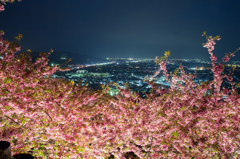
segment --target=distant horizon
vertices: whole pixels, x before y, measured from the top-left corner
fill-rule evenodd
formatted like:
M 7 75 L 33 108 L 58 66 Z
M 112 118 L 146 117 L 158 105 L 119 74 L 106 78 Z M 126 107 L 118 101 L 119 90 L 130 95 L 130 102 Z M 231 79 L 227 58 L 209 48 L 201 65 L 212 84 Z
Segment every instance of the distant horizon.
M 81 53 L 81 54 L 77 52 L 70 51 L 58 50 L 53 50 L 53 54 L 55 52 L 59 52 L 74 53 L 81 55 L 90 56 L 94 58 L 100 58 L 102 59 L 113 58 L 117 59 L 115 58 L 122 58 L 126 59 L 131 58 L 137 59 L 135 58 L 150 59 L 155 59 L 156 57 L 157 56 L 153 57 L 112 57 L 108 56 L 110 57 L 105 57 L 95 56 L 87 54 Z M 171 54 L 170 56 L 168 59 L 171 60 L 195 60 L 199 59 L 200 60 L 204 60 L 211 61 L 210 56 L 209 54 L 209 58 L 171 58 Z M 234 60 L 234 57 L 233 57 L 228 61 L 240 61 L 240 59 L 238 60 Z M 30 51 L 35 53 L 38 52 L 48 52 L 49 50 L 47 51 Z M 220 58 L 218 58 L 217 62 L 222 61 L 222 58 L 218 59 Z M 162 54 L 157 57 L 160 57 L 164 55 L 164 54 L 163 52 Z M 18 51 L 21 52 L 27 52 L 25 51 Z M 238 53 L 237 51 L 236 55 Z M 172 54 L 174 53 L 170 53 Z
M 82 55 L 89 56 L 95 58 L 108 59 L 106 58 L 115 59 L 132 59 L 130 58 L 137 59 L 154 59 L 157 57 L 103 57 L 95 56 L 84 54 L 80 54 L 78 55 Z M 205 58 L 168 58 L 168 60 L 200 60 L 211 61 L 210 57 L 209 55 L 209 59 Z M 76 52 L 69 51 L 65 51 L 55 50 L 57 51 L 53 51 L 53 53 L 55 52 L 59 52 L 74 53 L 78 53 Z M 234 57 L 233 57 L 228 61 L 231 62 L 240 62 L 240 60 L 234 60 Z M 36 53 L 45 52 L 49 52 L 47 51 L 31 51 L 31 53 Z M 27 52 L 25 51 L 18 51 L 17 54 L 24 52 Z M 221 62 L 222 60 L 223 59 L 219 60 L 218 58 L 217 62 Z M 162 54 L 161 56 L 157 56 L 159 57 L 163 56 Z M 0 58 L 2 58 L 1 55 Z

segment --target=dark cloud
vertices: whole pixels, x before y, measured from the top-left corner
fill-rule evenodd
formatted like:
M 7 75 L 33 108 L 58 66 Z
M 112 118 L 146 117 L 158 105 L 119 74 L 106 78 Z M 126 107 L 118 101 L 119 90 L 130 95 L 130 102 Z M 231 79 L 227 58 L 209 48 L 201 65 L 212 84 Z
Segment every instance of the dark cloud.
M 0 14 L 0 29 L 6 32 L 5 38 L 12 39 L 18 33 L 26 34 L 21 43 L 22 52 L 29 48 L 35 51 L 46 51 L 50 49 L 74 52 L 100 57 L 145 57 L 152 58 L 163 55 L 164 51 L 171 50 L 171 58 L 210 58 L 206 48 L 202 48 L 202 43 L 207 41 L 201 35 L 204 30 L 210 35 L 220 35 L 222 40 L 218 41 L 214 52 L 220 60 L 224 55 L 224 53 L 233 51 L 240 46 L 240 29 L 240 0 L 234 0 L 229 1 L 221 0 L 202 1 L 182 0 L 184 1 L 174 0 L 165 1 L 153 0 L 149 1 L 145 0 L 82 0 L 76 1 L 56 0 L 24 0 L 19 3 L 8 4 L 5 11 Z M 240 57 L 238 52 L 234 60 L 240 60 Z

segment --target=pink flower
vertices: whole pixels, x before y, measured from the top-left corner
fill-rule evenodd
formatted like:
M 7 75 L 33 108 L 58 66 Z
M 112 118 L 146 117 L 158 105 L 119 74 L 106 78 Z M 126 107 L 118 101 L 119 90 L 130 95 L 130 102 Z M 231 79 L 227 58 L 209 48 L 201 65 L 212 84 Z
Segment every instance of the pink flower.
M 4 5 L 0 4 L 0 11 L 4 11 L 5 10 Z
M 160 149 L 164 151 L 168 151 L 168 146 L 166 145 L 162 145 L 161 144 Z
M 232 76 L 226 76 L 227 80 L 230 82 L 234 81 L 233 80 Z
M 225 62 L 227 62 L 231 59 L 229 58 L 231 57 L 228 56 L 224 57 L 222 61 Z

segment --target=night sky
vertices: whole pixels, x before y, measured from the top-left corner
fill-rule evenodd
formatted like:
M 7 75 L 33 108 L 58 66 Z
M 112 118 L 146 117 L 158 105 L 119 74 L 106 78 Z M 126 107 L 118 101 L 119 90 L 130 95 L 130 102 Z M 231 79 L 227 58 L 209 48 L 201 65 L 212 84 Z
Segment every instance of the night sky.
M 202 36 L 203 31 L 207 31 L 207 35 L 220 35 L 222 39 L 215 45 L 216 49 L 213 51 L 220 61 L 225 53 L 234 52 L 240 45 L 240 0 L 209 0 L 205 1 L 199 0 L 22 0 L 22 2 L 16 2 L 12 4 L 7 4 L 4 11 L 0 13 L 0 30 L 6 31 L 4 38 L 13 41 L 13 37 L 20 33 L 25 35 L 20 43 L 23 51 L 29 50 L 42 52 L 51 49 L 55 50 L 73 52 L 104 58 L 111 57 L 155 58 L 157 56 L 162 56 L 164 52 L 170 50 L 172 59 L 179 58 L 189 59 L 194 58 L 209 59 L 209 55 L 206 48 L 202 48 L 202 42 L 206 43 L 206 38 Z M 233 59 L 235 61 L 240 60 L 240 50 Z

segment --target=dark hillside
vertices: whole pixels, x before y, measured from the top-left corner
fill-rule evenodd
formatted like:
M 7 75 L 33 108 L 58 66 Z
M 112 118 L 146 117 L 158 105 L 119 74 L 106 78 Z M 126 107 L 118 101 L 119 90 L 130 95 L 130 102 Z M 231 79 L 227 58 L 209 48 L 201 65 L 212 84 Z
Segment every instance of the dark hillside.
M 62 64 L 66 61 L 71 58 L 73 60 L 67 64 L 69 64 L 73 65 L 80 64 L 88 64 L 97 63 L 106 62 L 107 60 L 90 56 L 82 54 L 70 52 L 64 51 L 55 51 L 48 57 L 49 61 L 49 65 L 52 64 Z M 39 58 L 40 52 L 31 52 L 32 61 L 35 62 L 35 60 L 38 56 Z M 21 53 L 17 53 L 16 55 L 20 54 Z

